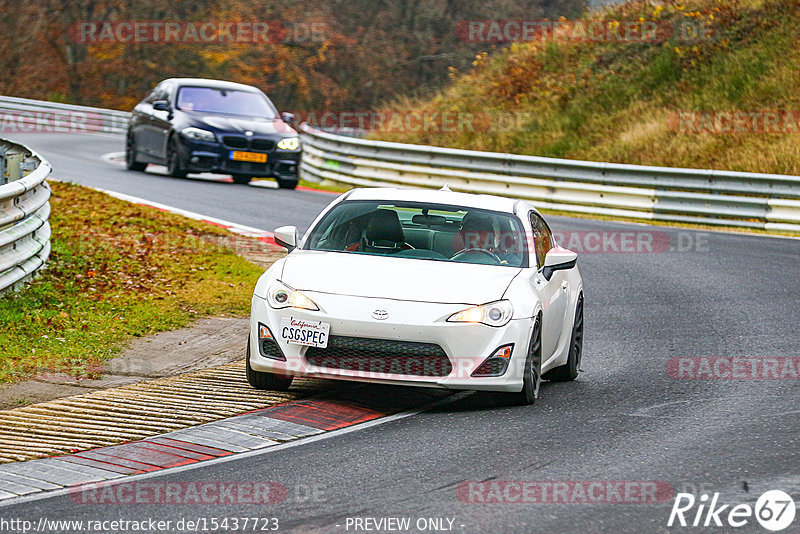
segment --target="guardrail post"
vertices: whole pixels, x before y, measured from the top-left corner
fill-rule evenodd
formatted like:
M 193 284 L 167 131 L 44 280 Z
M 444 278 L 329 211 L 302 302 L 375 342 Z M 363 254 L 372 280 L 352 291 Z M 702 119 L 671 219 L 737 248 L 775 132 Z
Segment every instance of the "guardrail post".
M 1 145 L 0 146 L 0 185 L 5 185 L 8 181 L 6 174 L 6 147 Z

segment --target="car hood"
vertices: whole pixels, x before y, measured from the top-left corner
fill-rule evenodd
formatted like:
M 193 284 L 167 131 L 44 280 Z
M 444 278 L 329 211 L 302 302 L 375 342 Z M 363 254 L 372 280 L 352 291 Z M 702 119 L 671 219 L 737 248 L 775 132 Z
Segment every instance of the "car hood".
M 248 131 L 252 132 L 256 135 L 273 135 L 277 134 L 285 136 L 294 135 L 298 133 L 290 126 L 280 119 L 271 119 L 225 115 L 217 115 L 194 112 L 192 113 L 187 113 L 190 117 L 192 123 L 201 128 L 210 126 L 215 129 L 226 133 L 243 134 Z
M 441 303 L 459 303 L 477 305 L 500 299 L 515 276 L 520 272 L 519 268 L 458 263 L 418 259 L 394 258 L 347 253 L 298 250 L 286 257 L 281 274 L 281 280 L 295 289 L 345 295 Z

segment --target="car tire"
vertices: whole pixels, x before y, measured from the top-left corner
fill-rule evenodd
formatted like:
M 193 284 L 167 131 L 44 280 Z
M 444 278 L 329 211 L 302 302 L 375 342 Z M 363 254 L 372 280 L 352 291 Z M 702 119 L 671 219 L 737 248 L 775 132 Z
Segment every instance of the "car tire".
M 170 138 L 168 145 L 167 160 L 167 171 L 170 176 L 178 178 L 185 178 L 188 174 L 184 167 L 179 155 L 177 139 L 174 136 Z
M 234 184 L 245 185 L 249 184 L 252 179 L 250 176 L 242 175 L 232 175 L 233 180 Z
M 511 399 L 515 405 L 533 405 L 538 395 L 538 392 L 541 381 L 541 339 L 540 316 L 537 317 L 534 323 L 533 331 L 526 356 L 525 367 L 523 373 L 523 387 L 520 392 L 510 394 Z
M 136 146 L 135 141 L 131 135 L 128 135 L 126 142 L 125 161 L 127 170 L 132 171 L 143 171 L 147 168 L 147 163 L 137 161 L 136 157 L 138 153 Z
M 276 178 L 277 184 L 280 189 L 295 189 L 298 184 L 298 180 L 294 179 L 286 179 Z
M 287 391 L 290 387 L 293 380 L 293 376 L 282 376 L 272 373 L 256 371 L 252 369 L 250 361 L 250 341 L 248 340 L 246 359 L 246 375 L 248 383 L 255 389 L 260 390 Z
M 580 368 L 583 343 L 584 316 L 583 293 L 578 298 L 575 314 L 567 363 L 551 370 L 546 373 L 543 378 L 550 381 L 559 382 L 573 381 L 577 378 Z

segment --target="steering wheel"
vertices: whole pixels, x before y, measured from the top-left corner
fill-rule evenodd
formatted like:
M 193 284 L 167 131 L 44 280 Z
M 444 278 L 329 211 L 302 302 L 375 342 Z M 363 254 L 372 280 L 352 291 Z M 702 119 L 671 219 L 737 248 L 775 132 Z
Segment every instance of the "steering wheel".
M 498 263 L 502 263 L 502 260 L 494 253 L 488 250 L 481 248 L 471 248 L 469 249 L 463 249 L 452 256 L 451 260 L 456 260 L 462 257 L 475 252 L 481 253 L 489 256 Z

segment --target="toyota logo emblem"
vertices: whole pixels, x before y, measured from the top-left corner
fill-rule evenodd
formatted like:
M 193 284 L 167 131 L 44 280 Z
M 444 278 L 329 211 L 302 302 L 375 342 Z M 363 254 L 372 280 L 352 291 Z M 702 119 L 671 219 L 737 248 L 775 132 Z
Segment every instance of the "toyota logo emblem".
M 389 315 L 387 311 L 381 309 L 377 309 L 372 312 L 372 317 L 377 320 L 383 320 L 387 319 Z

